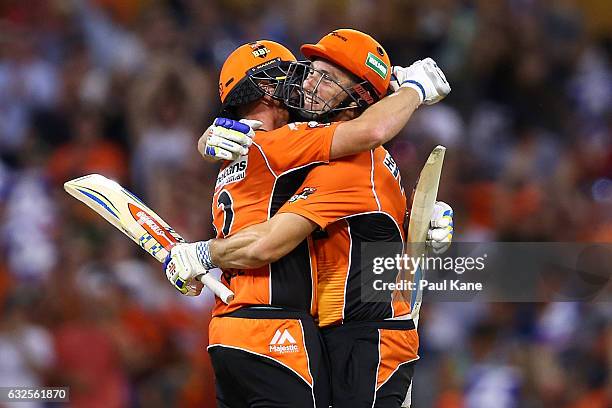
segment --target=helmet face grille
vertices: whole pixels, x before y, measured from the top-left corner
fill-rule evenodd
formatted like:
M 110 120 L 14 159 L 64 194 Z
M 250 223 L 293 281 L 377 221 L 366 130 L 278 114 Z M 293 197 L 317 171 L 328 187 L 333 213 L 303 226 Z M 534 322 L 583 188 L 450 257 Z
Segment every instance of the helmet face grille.
M 278 100 L 283 100 L 283 86 L 287 77 L 290 62 L 281 61 L 278 57 L 276 60 L 264 64 L 260 67 L 256 67 L 249 70 L 244 78 L 231 91 L 223 105 L 224 108 L 235 107 L 241 106 L 257 100 L 266 95 Z
M 358 82 L 349 88 L 343 85 L 326 73 L 315 69 L 310 61 L 303 61 L 290 64 L 284 87 L 284 102 L 287 107 L 298 112 L 303 118 L 314 120 L 327 120 L 337 113 L 343 110 L 365 107 L 375 102 L 378 98 L 370 96 L 377 94 L 370 91 L 371 85 L 366 81 Z M 322 98 L 319 94 L 319 88 L 324 80 L 335 84 L 339 91 L 327 99 Z M 304 88 L 306 81 L 311 75 L 317 79 L 313 88 L 308 90 Z

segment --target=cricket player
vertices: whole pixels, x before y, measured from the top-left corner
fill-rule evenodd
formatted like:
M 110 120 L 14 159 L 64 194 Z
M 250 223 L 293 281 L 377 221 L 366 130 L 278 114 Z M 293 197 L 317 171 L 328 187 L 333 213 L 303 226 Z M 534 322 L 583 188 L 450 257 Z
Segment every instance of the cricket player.
M 297 308 L 299 310 L 309 309 L 310 313 L 316 313 L 316 304 L 314 301 L 314 285 L 312 283 L 313 273 L 310 269 L 314 269 L 310 263 L 310 259 L 312 254 L 312 248 L 308 248 L 308 242 L 303 239 L 314 229 L 312 228 L 302 237 L 301 242 L 296 242 L 292 249 L 293 253 L 288 251 L 289 255 L 282 258 L 280 263 L 276 262 L 271 263 L 268 261 L 269 253 L 261 253 L 262 256 L 257 259 L 256 264 L 248 263 L 247 267 L 265 267 L 264 276 L 258 276 L 253 273 L 255 271 L 249 271 L 241 270 L 239 265 L 230 265 L 239 270 L 230 272 L 232 275 L 225 274 L 224 279 L 228 280 L 231 288 L 236 292 L 236 299 L 229 307 L 221 305 L 215 309 L 226 310 L 217 315 L 223 314 L 224 318 L 213 319 L 211 326 L 211 345 L 209 348 L 216 371 L 220 371 L 217 363 L 215 363 L 215 355 L 219 351 L 226 354 L 227 348 L 239 349 L 242 353 L 237 354 L 243 358 L 250 358 L 249 353 L 255 354 L 255 350 L 248 350 L 235 344 L 245 344 L 244 338 L 231 338 L 226 334 L 232 331 L 228 330 L 233 323 L 234 328 L 239 325 L 243 330 L 245 317 L 254 320 L 259 320 L 257 329 L 250 332 L 246 330 L 247 336 L 242 336 L 251 339 L 251 349 L 257 348 L 257 334 L 264 331 L 273 332 L 272 340 L 269 344 L 264 341 L 264 345 L 269 346 L 270 354 L 274 351 L 279 352 L 287 351 L 283 348 L 283 344 L 287 344 L 291 351 L 297 348 L 292 346 L 301 343 L 295 340 L 290 331 L 286 332 L 281 329 L 273 329 L 278 326 L 278 322 L 270 327 L 269 317 L 277 314 L 278 309 L 267 308 L 265 309 L 259 307 L 254 311 L 252 305 L 281 305 L 282 310 Z M 388 82 L 378 89 L 375 88 L 365 89 L 371 85 L 366 79 L 351 85 L 351 89 L 355 91 L 351 98 L 351 102 L 346 106 L 353 104 L 351 109 L 345 109 L 347 113 L 348 111 L 361 109 L 365 106 L 368 106 L 368 99 L 372 103 L 384 95 L 383 88 L 386 90 Z M 223 223 L 217 226 L 218 230 L 222 228 L 222 234 L 219 236 L 226 236 L 232 233 L 231 229 L 235 227 L 235 220 L 239 218 L 241 213 L 246 209 L 237 210 L 234 203 L 241 200 L 232 200 L 229 194 L 230 200 L 227 200 L 227 197 L 223 198 L 223 192 L 220 190 L 218 201 L 222 206 L 223 218 Z M 320 125 L 316 123 L 312 123 L 305 125 L 312 129 L 317 129 L 316 132 L 323 131 L 326 129 L 336 128 L 332 135 L 331 146 L 323 144 L 323 150 L 330 149 L 330 157 L 335 158 L 339 151 L 344 154 L 344 150 L 356 149 L 353 143 L 353 148 L 346 148 L 343 138 L 344 133 L 340 131 L 343 125 L 349 124 L 354 121 L 350 121 L 338 126 L 338 124 L 330 125 Z M 188 248 L 195 248 L 193 253 L 177 251 L 173 251 L 174 255 L 172 261 L 169 266 L 178 266 L 177 270 L 184 270 L 186 265 L 195 260 L 201 263 L 201 259 L 197 260 L 198 252 L 202 255 L 206 256 L 210 255 L 210 250 L 205 243 L 201 243 L 199 248 L 192 246 Z M 232 286 L 237 281 L 241 280 L 249 282 L 262 280 L 265 285 L 264 290 L 251 293 L 255 286 L 250 287 L 251 292 L 240 292 L 240 289 L 247 288 L 247 284 Z M 290 289 L 291 285 L 296 289 L 292 296 L 288 296 L 285 300 L 282 293 L 276 295 L 273 288 L 282 286 L 284 290 Z M 236 372 L 235 364 L 240 362 L 241 360 L 232 361 L 230 358 L 227 362 L 224 357 L 222 362 L 227 372 Z M 396 96 L 403 92 L 406 95 L 411 95 L 419 104 L 421 101 L 419 95 L 415 90 L 409 90 L 408 88 L 403 91 L 398 93 Z M 384 50 L 377 43 L 373 42 L 369 50 L 384 54 Z M 215 333 L 213 329 L 215 326 L 219 326 L 218 334 L 225 339 L 217 343 L 213 340 Z M 306 268 L 300 274 L 299 264 L 294 261 L 299 258 L 303 261 L 308 259 L 308 265 L 301 265 Z M 374 110 L 374 114 L 367 115 L 372 108 L 365 112 L 362 118 L 366 118 L 370 115 L 373 119 L 375 114 L 382 113 L 382 109 L 379 111 Z M 262 151 L 259 140 L 260 131 L 255 137 L 255 145 L 260 152 Z M 241 320 L 233 319 L 228 319 L 227 309 L 235 310 L 240 307 L 239 312 L 230 312 L 229 316 L 241 318 Z M 276 282 L 274 278 L 283 273 L 287 273 L 285 282 L 281 279 Z M 357 136 L 360 136 L 359 131 L 364 129 L 362 124 L 357 121 L 353 122 L 357 122 Z M 287 145 L 283 146 L 282 140 L 276 143 L 282 146 L 283 154 L 287 155 Z M 294 394 L 292 403 L 286 406 L 295 406 L 299 394 Z M 169 276 L 176 279 L 174 282 L 183 282 L 175 278 L 179 276 L 174 270 Z M 290 264 L 284 264 L 288 267 L 283 269 L 282 261 L 290 261 L 292 258 L 294 262 Z M 301 245 L 305 251 L 299 251 L 297 256 L 292 256 Z M 228 218 L 226 202 L 231 208 L 231 213 Z M 383 138 L 390 138 L 389 134 L 382 132 Z M 359 149 L 363 150 L 367 150 L 369 146 L 360 146 Z M 274 200 L 270 199 L 270 206 L 275 205 Z M 390 69 L 387 56 L 386 68 Z M 399 130 L 391 126 L 395 134 Z M 420 90 L 424 85 L 415 85 Z M 261 189 L 257 187 L 256 192 L 261 193 Z M 260 296 L 265 293 L 263 299 L 255 297 Z M 308 276 L 309 279 L 301 280 L 304 276 Z M 221 266 L 225 267 L 229 266 L 221 262 Z M 247 192 L 250 188 L 244 183 Z M 364 34 L 356 32 L 360 36 L 365 36 Z M 258 316 L 264 316 L 268 318 L 267 320 Z M 368 152 L 368 160 L 370 160 L 370 152 Z M 251 160 L 252 153 L 247 157 Z M 368 35 L 366 39 L 367 41 L 371 39 Z M 379 103 L 384 106 L 384 100 Z M 238 126 L 234 122 L 231 126 Z M 293 124 L 293 128 L 300 125 Z M 371 45 L 366 41 L 365 45 Z M 434 66 L 428 66 L 433 70 Z M 242 113 L 237 116 L 245 116 Z M 251 168 L 251 162 L 247 165 Z M 281 316 L 287 316 L 285 312 Z M 279 359 L 276 357 L 272 356 L 273 359 Z M 403 207 L 401 217 L 403 218 Z M 236 170 L 231 171 L 232 175 Z M 245 216 L 244 221 L 248 222 Z M 363 40 L 359 45 L 363 45 Z M 381 141 L 377 137 L 376 141 Z M 374 141 L 374 145 L 379 144 Z M 285 197 L 284 202 L 289 197 Z M 238 181 L 243 180 L 239 177 Z M 218 386 L 221 382 L 222 381 L 218 381 Z M 352 78 L 343 78 L 348 80 Z M 340 149 L 334 148 L 340 146 Z M 226 169 L 231 167 L 227 165 Z M 236 166 L 238 169 L 242 166 Z M 229 226 L 229 229 L 223 229 Z M 306 292 L 304 289 L 310 289 Z M 380 137 L 381 133 L 376 136 Z M 403 203 L 406 202 L 404 197 Z M 230 405 L 233 406 L 241 406 L 239 405 Z M 410 110 L 414 110 L 413 106 Z M 425 80 L 421 79 L 422 83 Z M 296 190 L 294 185 L 293 190 Z M 239 226 L 238 230 L 242 229 Z M 248 171 L 246 176 L 248 178 Z
M 221 70 L 219 88 L 223 109 L 231 115 L 260 121 L 260 128 L 254 136 L 250 154 L 223 166 L 218 176 L 213 201 L 213 221 L 219 238 L 232 236 L 247 227 L 268 220 L 293 195 L 310 168 L 335 158 L 371 149 L 392 138 L 405 124 L 420 101 L 419 94 L 409 88 L 395 94 L 369 109 L 358 120 L 324 125 L 313 122 L 286 125 L 289 114 L 282 100 L 281 82 L 285 79 L 289 62 L 295 62 L 293 55 L 281 45 L 268 41 L 259 41 L 241 46 L 229 56 Z M 235 299 L 229 306 L 217 301 L 210 327 L 209 350 L 216 376 L 218 404 L 222 407 L 260 406 L 325 407 L 329 406 L 329 382 L 320 338 L 311 315 L 315 313 L 316 266 L 311 261 L 311 249 L 305 240 L 277 262 L 263 264 L 251 270 L 226 269 L 222 280 L 235 292 Z M 194 251 L 175 251 L 166 268 L 169 278 L 183 294 L 196 294 L 198 289 L 193 279 L 181 279 L 187 265 L 194 260 L 207 266 L 208 244 L 204 242 L 198 247 L 190 246 Z M 215 152 L 220 150 L 211 142 L 229 134 L 228 129 L 218 126 L 212 129 L 209 148 Z M 376 102 L 382 95 L 365 95 L 370 104 Z M 240 130 L 248 127 L 233 121 L 229 126 Z M 364 103 L 361 96 L 356 96 L 356 103 Z M 392 119 L 382 119 L 389 113 L 393 114 Z

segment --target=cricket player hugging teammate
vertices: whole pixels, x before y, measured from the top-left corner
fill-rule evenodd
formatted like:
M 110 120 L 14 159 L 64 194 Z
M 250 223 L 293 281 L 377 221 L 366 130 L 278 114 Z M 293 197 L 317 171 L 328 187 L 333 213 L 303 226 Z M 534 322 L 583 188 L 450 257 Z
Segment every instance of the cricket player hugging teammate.
M 264 40 L 242 45 L 227 58 L 220 73 L 219 89 L 224 118 L 217 118 L 197 144 L 202 156 L 224 161 L 219 174 L 212 203 L 216 239 L 174 246 L 166 262 L 166 274 L 171 283 L 183 294 L 198 294 L 196 277 L 215 267 L 223 268 L 222 282 L 235 293 L 234 300 L 227 304 L 217 300 L 210 325 L 208 349 L 215 373 L 218 407 L 409 407 L 410 386 L 418 350 L 418 339 L 409 303 L 399 296 L 378 303 L 362 299 L 361 280 L 362 242 L 387 242 L 390 256 L 402 251 L 407 234 L 402 227 L 406 211 L 406 199 L 399 172 L 390 154 L 381 145 L 396 136 L 419 106 L 437 103 L 451 91 L 445 76 L 430 57 L 406 67 L 392 66 L 384 48 L 369 35 L 350 29 L 339 29 L 323 37 L 317 44 L 305 44 L 300 48 L 307 61 L 298 62 L 291 52 L 280 44 Z M 429 244 L 440 251 L 447 247 L 452 239 L 452 210 L 445 203 L 437 203 L 428 223 Z M 306 122 L 289 123 L 290 112 L 302 116 Z

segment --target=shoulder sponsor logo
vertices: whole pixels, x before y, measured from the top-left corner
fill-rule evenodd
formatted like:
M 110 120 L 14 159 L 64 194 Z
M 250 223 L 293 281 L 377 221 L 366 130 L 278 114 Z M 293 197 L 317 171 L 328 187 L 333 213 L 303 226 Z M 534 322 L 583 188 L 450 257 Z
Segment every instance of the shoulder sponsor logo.
M 309 196 L 315 192 L 316 192 L 316 188 L 310 187 L 305 187 L 300 193 L 296 194 L 289 199 L 287 202 L 292 203 L 300 199 L 306 200 Z
M 299 348 L 295 339 L 290 333 L 288 329 L 281 330 L 277 329 L 269 345 L 269 351 L 272 353 L 277 353 L 281 354 L 290 353 L 294 353 L 299 352 Z
M 370 68 L 382 78 L 385 79 L 388 72 L 388 68 L 386 64 L 378 57 L 370 52 L 369 51 L 366 61 L 366 65 Z
M 219 172 L 216 183 L 215 190 L 232 183 L 238 182 L 244 179 L 246 175 L 246 170 L 248 166 L 248 155 L 239 158 L 231 163 L 226 167 Z

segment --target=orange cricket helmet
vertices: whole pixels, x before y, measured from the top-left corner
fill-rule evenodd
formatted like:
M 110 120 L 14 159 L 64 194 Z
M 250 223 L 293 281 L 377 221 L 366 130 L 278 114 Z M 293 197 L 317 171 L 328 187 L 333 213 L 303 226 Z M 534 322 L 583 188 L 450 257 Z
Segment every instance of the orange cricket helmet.
M 318 57 L 329 61 L 345 69 L 370 84 L 379 99 L 384 97 L 387 93 L 391 77 L 391 63 L 388 55 L 380 43 L 369 35 L 353 29 L 339 29 L 333 31 L 325 36 L 316 44 L 305 44 L 301 46 L 301 53 L 310 60 Z
M 273 41 L 265 40 L 259 40 L 240 46 L 228 56 L 221 69 L 219 80 L 219 95 L 224 110 L 254 101 L 267 94 L 279 100 L 281 96 L 282 86 L 286 76 L 286 69 L 289 64 L 296 61 L 295 56 L 284 46 Z M 262 87 L 262 83 L 266 83 L 267 87 Z

